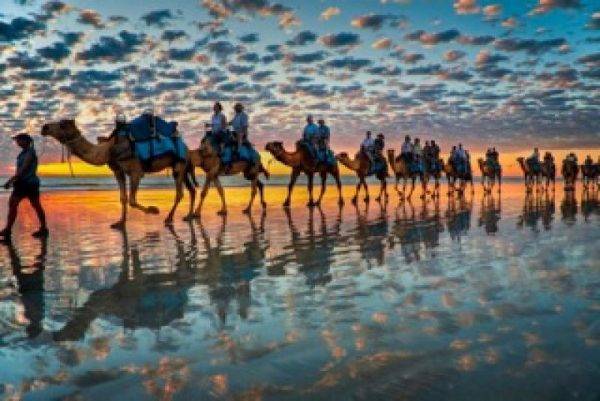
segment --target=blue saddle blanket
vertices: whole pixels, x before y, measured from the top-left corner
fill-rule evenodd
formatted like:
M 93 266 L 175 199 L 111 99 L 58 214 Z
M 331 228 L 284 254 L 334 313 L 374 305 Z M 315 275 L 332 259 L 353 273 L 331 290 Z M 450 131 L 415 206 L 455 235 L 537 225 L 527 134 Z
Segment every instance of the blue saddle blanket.
M 142 141 L 157 137 L 158 136 L 171 137 L 175 136 L 177 128 L 177 122 L 168 122 L 157 116 L 153 116 L 144 114 L 132 120 L 129 124 L 129 130 L 130 138 L 134 141 Z
M 423 165 L 422 160 L 413 158 L 413 159 L 410 164 L 410 170 L 412 174 L 423 173 Z
M 379 174 L 383 172 L 387 172 L 387 163 L 385 159 L 381 158 L 375 158 L 370 164 L 370 166 L 368 175 L 372 175 Z
M 148 161 L 154 158 L 163 156 L 169 154 L 171 154 L 180 159 L 185 160 L 187 152 L 187 147 L 180 137 L 171 137 L 160 136 L 147 140 L 134 142 L 135 154 L 142 161 Z
M 328 166 L 334 166 L 336 165 L 336 161 L 335 157 L 333 153 L 334 152 L 329 149 L 317 149 L 317 159 L 319 163 L 322 163 Z

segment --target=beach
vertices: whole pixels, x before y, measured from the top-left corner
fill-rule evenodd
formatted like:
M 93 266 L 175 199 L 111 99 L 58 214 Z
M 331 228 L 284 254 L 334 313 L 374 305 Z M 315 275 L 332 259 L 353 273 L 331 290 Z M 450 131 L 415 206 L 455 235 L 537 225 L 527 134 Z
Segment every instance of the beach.
M 266 187 L 268 208 L 264 213 L 256 203 L 252 216 L 240 213 L 250 196 L 247 187 L 227 186 L 228 217 L 216 216 L 220 201 L 212 190 L 199 221 L 182 222 L 189 200 L 184 198 L 171 229 L 162 223 L 174 196 L 170 188 L 143 188 L 138 198 L 142 204 L 159 206 L 160 216 L 131 211 L 125 233 L 108 228 L 119 217 L 118 193 L 108 185 L 47 188 L 42 197 L 52 234 L 46 243 L 29 237 L 37 224 L 29 206 L 22 205 L 12 245 L 0 246 L 0 400 L 186 400 L 190 399 L 263 400 L 403 399 L 408 400 L 592 400 L 600 395 L 600 337 L 598 291 L 600 285 L 600 206 L 597 195 L 586 197 L 579 186 L 571 197 L 557 184 L 556 194 L 526 196 L 521 182 L 507 182 L 501 195 L 483 196 L 479 184 L 473 196 L 447 198 L 444 184 L 440 201 L 421 201 L 418 190 L 411 202 L 399 202 L 393 190 L 386 208 L 373 201 L 379 186 L 372 184 L 370 205 L 349 203 L 355 186 L 343 186 L 346 205 L 340 210 L 331 184 L 321 208 L 306 208 L 306 191 L 298 186 L 290 210 L 281 207 L 287 188 L 281 184 Z M 7 192 L 0 195 L 0 216 L 6 214 Z

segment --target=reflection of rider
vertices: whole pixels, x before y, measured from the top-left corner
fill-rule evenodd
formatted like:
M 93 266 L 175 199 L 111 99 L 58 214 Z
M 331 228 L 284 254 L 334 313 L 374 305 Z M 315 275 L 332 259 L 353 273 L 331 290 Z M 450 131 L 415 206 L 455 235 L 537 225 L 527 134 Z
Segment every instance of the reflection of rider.
M 18 289 L 24 309 L 24 315 L 29 322 L 26 328 L 26 331 L 29 338 L 36 338 L 43 330 L 42 323 L 44 316 L 45 305 L 44 298 L 44 276 L 45 260 L 47 252 L 47 239 L 43 238 L 41 242 L 41 247 L 39 255 L 35 257 L 35 262 L 30 266 L 23 266 L 17 251 L 11 241 L 5 242 L 9 254 L 12 270 L 18 285 Z

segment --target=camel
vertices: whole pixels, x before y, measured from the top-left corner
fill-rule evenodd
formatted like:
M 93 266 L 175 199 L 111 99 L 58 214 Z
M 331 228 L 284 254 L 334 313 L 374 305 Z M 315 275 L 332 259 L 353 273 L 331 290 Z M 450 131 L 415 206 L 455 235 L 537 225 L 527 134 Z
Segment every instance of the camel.
M 223 189 L 219 179 L 220 176 L 235 175 L 242 173 L 246 179 L 251 182 L 251 197 L 248 206 L 242 211 L 247 214 L 250 212 L 258 189 L 263 209 L 267 207 L 264 198 L 264 184 L 260 181 L 259 176 L 262 172 L 268 180 L 269 175 L 260 161 L 254 166 L 245 161 L 238 161 L 233 163 L 229 169 L 225 168 L 221 161 L 218 151 L 213 147 L 208 138 L 204 138 L 201 143 L 200 148 L 189 152 L 189 158 L 190 162 L 193 167 L 199 167 L 206 173 L 206 179 L 200 194 L 200 198 L 199 203 L 194 213 L 194 217 L 199 217 L 205 199 L 210 187 L 213 182 L 221 198 L 221 208 L 217 213 L 220 215 L 227 215 L 227 210 L 226 203 Z
M 369 202 L 369 193 L 367 184 L 365 179 L 369 174 L 370 164 L 370 160 L 363 152 L 359 152 L 352 160 L 346 152 L 342 152 L 335 157 L 340 163 L 356 173 L 359 179 L 359 181 L 356 187 L 356 192 L 351 202 L 356 205 L 361 186 L 364 188 L 366 194 L 364 200 L 365 202 Z M 387 185 L 387 169 L 376 174 L 377 179 L 381 182 L 379 195 L 376 199 L 377 203 L 381 201 L 383 196 L 385 202 L 388 198 Z
M 541 172 L 536 172 L 532 170 L 529 164 L 523 157 L 519 157 L 517 160 L 524 174 L 526 189 L 528 193 L 532 192 L 533 187 L 535 184 L 536 189 L 539 189 L 541 174 Z
M 549 158 L 545 158 L 542 164 L 541 169 L 541 176 L 546 179 L 546 183 L 545 188 L 547 192 L 551 180 L 553 190 L 555 189 L 556 171 L 556 167 L 553 159 Z
M 502 191 L 501 190 L 501 185 L 502 175 L 501 168 L 495 168 L 491 166 L 482 158 L 478 158 L 478 162 L 479 166 L 482 176 L 482 186 L 485 193 L 491 193 L 493 188 L 495 184 L 496 178 L 498 179 L 498 192 Z M 486 180 L 488 185 L 486 186 Z
M 427 192 L 426 186 L 427 184 L 425 175 L 421 173 L 412 173 L 408 164 L 405 159 L 400 156 L 396 157 L 394 149 L 388 149 L 388 161 L 395 175 L 395 189 L 401 199 L 411 199 L 412 195 L 414 191 L 416 178 L 419 177 L 422 187 L 423 193 L 420 198 L 424 199 Z M 411 181 L 411 188 L 410 193 L 406 197 L 406 185 L 409 178 Z M 398 188 L 399 180 L 403 178 L 403 186 L 402 193 Z
M 580 166 L 581 171 L 584 189 L 589 189 L 590 185 L 594 187 L 594 184 L 598 184 L 598 179 L 600 175 L 600 165 L 592 163 L 585 163 Z
M 467 173 L 463 175 L 459 174 L 454 168 L 453 164 L 449 162 L 444 164 L 444 160 L 439 160 L 442 164 L 442 169 L 446 174 L 447 179 L 449 188 L 448 195 L 452 195 L 456 189 L 459 193 L 459 194 L 463 193 L 466 186 L 467 182 L 470 183 L 471 194 L 474 194 L 474 188 L 473 177 L 471 168 L 469 164 Z M 460 185 L 458 189 L 454 188 L 457 180 L 460 180 Z
M 195 198 L 195 180 L 186 160 L 180 160 L 172 155 L 167 155 L 155 158 L 149 165 L 143 165 L 138 158 L 132 155 L 122 160 L 116 157 L 111 151 L 116 144 L 128 139 L 115 136 L 99 140 L 99 144 L 93 144 L 86 139 L 78 128 L 74 120 L 62 120 L 58 122 L 45 124 L 42 128 L 41 135 L 52 137 L 65 146 L 75 155 L 85 162 L 97 166 L 107 165 L 113 173 L 119 186 L 121 207 L 121 219 L 110 226 L 116 229 L 122 229 L 126 226 L 127 212 L 127 203 L 131 207 L 149 214 L 159 214 L 159 209 L 154 206 L 143 206 L 137 202 L 137 194 L 140 182 L 145 173 L 153 173 L 160 172 L 168 168 L 172 168 L 176 189 L 176 194 L 174 203 L 165 220 L 166 225 L 172 224 L 175 211 L 183 196 L 183 186 L 187 187 L 190 197 L 190 207 L 188 216 L 192 215 Z M 126 180 L 129 176 L 129 195 L 128 197 Z
M 265 145 L 265 149 L 273 155 L 276 160 L 292 168 L 290 180 L 288 187 L 288 193 L 283 205 L 285 207 L 289 207 L 294 186 L 299 175 L 303 173 L 307 176 L 308 180 L 309 201 L 307 205 L 311 207 L 320 205 L 326 189 L 326 183 L 327 175 L 331 174 L 335 180 L 338 190 L 338 203 L 341 207 L 344 203 L 342 193 L 339 169 L 336 163 L 333 167 L 322 163 L 318 163 L 308 152 L 305 148 L 298 143 L 294 152 L 287 152 L 282 142 L 275 142 L 270 142 Z M 313 180 L 316 173 L 320 174 L 322 183 L 320 195 L 315 203 L 313 196 Z
M 434 160 L 425 157 L 424 162 L 425 178 L 426 186 L 430 179 L 434 179 L 434 188 L 431 193 L 433 198 L 438 197 L 439 199 L 440 193 L 440 181 L 443 169 L 442 168 L 443 164 L 441 159 L 438 159 L 439 166 L 436 168 L 434 168 Z M 428 189 L 425 193 L 429 193 Z
M 579 171 L 579 167 L 576 161 L 566 158 L 563 162 L 561 171 L 564 179 L 565 185 L 565 190 L 570 191 L 574 190 L 577 178 Z

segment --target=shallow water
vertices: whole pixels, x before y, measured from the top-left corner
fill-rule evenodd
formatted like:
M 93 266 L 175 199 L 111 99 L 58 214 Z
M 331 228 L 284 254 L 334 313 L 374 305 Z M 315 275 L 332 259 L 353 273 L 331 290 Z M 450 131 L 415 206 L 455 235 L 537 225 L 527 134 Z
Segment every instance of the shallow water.
M 394 195 L 385 209 L 372 201 L 369 207 L 347 205 L 339 211 L 331 187 L 323 207 L 308 211 L 302 190 L 288 214 L 280 206 L 285 190 L 279 187 L 267 187 L 269 207 L 265 215 L 256 209 L 251 219 L 240 212 L 249 194 L 244 188 L 227 189 L 231 209 L 226 220 L 214 215 L 219 201 L 211 195 L 202 220 L 191 224 L 178 221 L 171 232 L 160 222 L 173 195 L 165 190 L 143 190 L 142 203 L 158 204 L 163 214 L 155 217 L 132 211 L 126 236 L 107 227 L 118 215 L 118 195 L 113 191 L 56 191 L 43 195 L 52 232 L 46 244 L 28 237 L 36 222 L 26 206 L 11 246 L 0 246 L 0 400 L 190 400 L 219 399 L 270 400 L 597 400 L 600 393 L 600 206 L 597 195 L 584 197 L 580 189 L 571 198 L 558 189 L 555 196 L 525 197 L 520 184 L 506 184 L 501 197 L 471 196 L 425 203 L 417 198 L 399 205 Z M 6 195 L 0 196 L 0 214 L 5 215 Z M 344 187 L 345 198 L 349 200 L 354 188 Z

